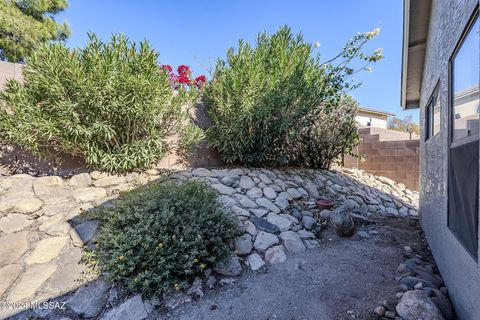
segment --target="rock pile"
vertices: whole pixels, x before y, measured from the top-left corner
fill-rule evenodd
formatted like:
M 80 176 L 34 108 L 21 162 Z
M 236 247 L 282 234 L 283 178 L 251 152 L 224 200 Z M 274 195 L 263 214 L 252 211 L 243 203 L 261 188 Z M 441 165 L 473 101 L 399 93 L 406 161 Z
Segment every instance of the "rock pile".
M 320 231 L 322 219 L 329 218 L 332 224 L 339 234 L 350 237 L 354 231 L 354 223 L 351 213 L 363 216 L 386 215 L 401 216 L 416 215 L 417 194 L 387 178 L 377 177 L 357 169 L 344 169 L 343 172 L 318 170 L 298 169 L 277 170 L 243 168 L 212 170 L 201 168 L 188 171 L 176 172 L 169 177 L 180 180 L 203 179 L 219 192 L 221 202 L 233 212 L 238 219 L 241 231 L 235 243 L 237 258 L 253 270 L 257 270 L 267 263 L 277 263 L 284 260 L 285 252 L 298 252 L 318 246 L 316 238 Z M 339 207 L 332 211 L 326 210 L 322 212 L 316 208 L 315 200 L 320 197 L 332 199 Z M 232 268 L 221 268 L 217 270 L 220 274 L 231 275 L 231 270 L 237 270 L 238 260 L 231 258 Z
M 218 275 L 226 277 L 217 281 L 221 284 L 228 283 L 231 276 L 238 275 L 246 268 L 256 271 L 270 264 L 281 263 L 287 259 L 289 252 L 301 252 L 318 246 L 318 237 L 325 222 L 330 217 L 344 235 L 352 234 L 350 213 L 359 216 L 400 216 L 417 215 L 418 194 L 387 178 L 377 177 L 360 170 L 350 169 L 335 171 L 300 169 L 271 170 L 251 168 L 211 169 L 197 168 L 170 173 L 168 178 L 177 180 L 200 179 L 204 180 L 219 193 L 219 199 L 238 219 L 240 233 L 234 243 L 235 252 L 226 263 L 205 275 L 205 279 L 194 282 L 189 294 L 176 295 L 169 301 L 163 301 L 164 306 L 173 306 L 202 295 L 202 288 L 210 288 L 216 284 Z M 126 191 L 148 182 L 166 178 L 155 169 L 142 173 L 133 173 L 123 176 L 110 175 L 99 172 L 83 173 L 67 178 L 55 176 L 35 177 L 23 174 L 0 177 L 0 274 L 3 281 L 0 287 L 0 300 L 10 302 L 33 301 L 44 301 L 73 291 L 66 315 L 76 318 L 96 313 L 102 318 L 122 319 L 131 314 L 121 309 L 137 310 L 135 319 L 149 312 L 157 303 L 132 297 L 126 306 L 113 304 L 112 289 L 104 284 L 96 282 L 75 292 L 80 284 L 77 280 L 82 277 L 83 267 L 78 264 L 82 253 L 82 247 L 94 244 L 98 223 L 94 221 L 81 222 L 76 218 L 80 211 L 91 209 L 99 205 L 110 205 L 110 200 L 116 197 L 120 191 Z M 336 205 L 336 209 L 320 211 L 316 208 L 315 200 L 320 197 L 331 199 Z M 99 296 L 90 305 L 82 307 L 74 302 L 91 294 Z M 0 311 L 0 317 L 11 314 L 12 310 Z M 37 312 L 33 316 L 40 318 L 49 318 Z M 335 215 L 346 219 L 336 220 Z
M 398 275 L 396 279 L 399 283 L 397 296 L 398 302 L 394 303 L 386 301 L 375 308 L 374 312 L 378 316 L 389 319 L 400 319 L 451 320 L 455 319 L 454 312 L 448 296 L 448 292 L 432 258 L 414 254 L 412 248 L 407 246 L 405 249 L 406 260 L 400 264 L 397 270 Z

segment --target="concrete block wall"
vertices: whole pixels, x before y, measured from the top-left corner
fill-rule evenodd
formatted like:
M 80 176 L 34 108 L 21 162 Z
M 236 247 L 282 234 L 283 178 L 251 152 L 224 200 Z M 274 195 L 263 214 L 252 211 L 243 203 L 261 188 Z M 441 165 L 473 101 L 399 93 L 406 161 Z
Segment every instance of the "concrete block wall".
M 217 151 L 209 147 L 207 141 L 202 141 L 195 155 L 188 161 L 186 161 L 180 156 L 173 151 L 166 156 L 155 165 L 156 168 L 178 169 L 188 167 L 212 167 L 221 166 L 225 163 L 221 160 L 220 155 Z
M 17 146 L 0 141 L 0 175 L 5 174 L 12 174 L 22 172 L 27 172 L 32 174 L 45 175 L 55 174 L 58 175 L 67 175 L 85 172 L 90 170 L 85 163 L 81 159 L 53 150 L 42 150 L 52 158 L 40 158 L 32 154 L 32 153 Z M 178 137 L 174 135 L 167 139 L 168 144 L 172 149 L 168 154 L 154 165 L 155 168 L 168 169 L 180 169 L 188 167 L 214 167 L 224 165 L 219 153 L 208 145 L 206 140 L 202 141 L 195 154 L 187 160 L 178 154 L 175 147 L 178 142 Z M 208 128 L 209 122 L 203 105 L 199 104 L 194 108 L 192 116 L 196 124 L 204 128 Z
M 372 128 L 359 128 L 359 133 L 362 139 L 360 145 L 356 148 L 355 153 L 363 155 L 364 159 L 360 159 L 350 156 L 345 156 L 343 165 L 345 167 L 362 169 L 373 174 L 387 177 L 393 180 L 404 184 L 410 189 L 415 190 L 419 190 L 419 166 L 420 142 L 418 139 L 412 140 L 393 140 L 396 138 L 405 138 L 409 134 L 384 129 L 380 131 Z
M 9 79 L 13 79 L 22 80 L 22 73 L 23 65 L 19 64 L 2 61 L 0 61 L 0 90 L 2 90 L 3 89 L 5 84 Z

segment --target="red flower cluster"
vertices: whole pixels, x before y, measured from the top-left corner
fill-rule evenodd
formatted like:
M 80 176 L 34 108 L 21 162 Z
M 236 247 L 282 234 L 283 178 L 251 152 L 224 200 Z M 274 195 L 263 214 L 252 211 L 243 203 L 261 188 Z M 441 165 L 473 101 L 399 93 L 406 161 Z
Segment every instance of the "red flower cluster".
M 206 83 L 206 76 L 202 75 L 195 78 L 195 84 L 198 86 L 200 86 Z
M 178 89 L 179 85 L 183 85 L 190 86 L 194 85 L 198 88 L 205 84 L 207 80 L 205 76 L 201 75 L 193 79 L 192 76 L 192 72 L 189 67 L 190 66 L 184 65 L 180 65 L 177 69 L 178 75 L 173 73 L 173 68 L 169 65 L 162 65 L 161 68 L 162 69 L 169 73 L 170 80 L 174 88 Z
M 178 74 L 177 79 L 178 83 L 182 84 L 189 85 L 191 84 L 190 75 L 191 75 L 191 71 L 189 67 L 185 65 L 180 65 L 177 69 Z
M 171 66 L 169 65 L 162 65 L 161 68 L 166 71 L 168 72 L 172 72 L 173 70 Z
M 191 73 L 191 71 L 189 67 L 185 65 L 180 65 L 177 69 L 179 75 L 190 75 Z

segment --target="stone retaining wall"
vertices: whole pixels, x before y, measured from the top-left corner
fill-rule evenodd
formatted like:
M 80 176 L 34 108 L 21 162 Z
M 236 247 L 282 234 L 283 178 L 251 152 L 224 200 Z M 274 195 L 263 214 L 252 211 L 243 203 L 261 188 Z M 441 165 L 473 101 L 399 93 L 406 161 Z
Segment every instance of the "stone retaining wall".
M 95 244 L 95 233 L 99 226 L 99 221 L 85 221 L 78 217 L 79 213 L 101 205 L 112 206 L 119 192 L 130 190 L 140 185 L 167 178 L 158 170 L 149 170 L 144 173 L 133 173 L 123 176 L 108 175 L 97 171 L 79 174 L 67 179 L 56 176 L 33 177 L 25 174 L 9 176 L 0 176 L 0 287 L 0 300 L 12 303 L 45 301 L 53 298 L 67 301 L 67 309 L 62 315 L 73 319 L 95 317 L 102 313 L 101 319 L 119 319 L 120 306 L 113 308 L 106 303 L 109 286 L 102 282 L 94 282 L 90 288 L 99 296 L 94 298 L 80 288 L 85 265 L 79 263 L 84 247 Z M 236 276 L 245 268 L 257 271 L 267 264 L 282 263 L 290 254 L 319 246 L 318 238 L 327 218 L 338 213 L 351 212 L 359 216 L 417 216 L 418 194 L 387 178 L 374 176 L 360 170 L 346 168 L 343 172 L 302 169 L 269 170 L 261 168 L 208 169 L 198 168 L 179 171 L 170 174 L 168 178 L 178 180 L 201 179 L 219 192 L 219 201 L 229 208 L 239 223 L 239 236 L 235 242 L 236 254 L 231 256 L 230 263 L 215 268 L 216 276 Z M 314 200 L 320 196 L 331 199 L 338 207 L 333 211 L 316 209 Z M 58 319 L 50 314 L 38 314 L 43 310 L 29 310 L 27 314 L 19 315 L 18 319 L 32 318 Z M 0 319 L 18 312 L 18 310 L 0 310 Z

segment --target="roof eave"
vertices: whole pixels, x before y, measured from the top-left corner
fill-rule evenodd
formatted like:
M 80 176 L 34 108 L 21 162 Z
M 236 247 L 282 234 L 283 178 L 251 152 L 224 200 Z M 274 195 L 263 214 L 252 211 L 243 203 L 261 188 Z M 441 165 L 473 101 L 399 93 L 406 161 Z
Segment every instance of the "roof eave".
M 410 0 L 404 0 L 403 21 L 403 29 L 402 58 L 401 81 L 401 105 L 403 109 L 407 109 L 406 98 L 407 69 L 408 63 L 408 50 L 409 34 L 410 4 Z
M 404 0 L 403 34 L 402 57 L 401 90 L 401 105 L 404 110 L 417 108 L 419 107 L 420 93 L 422 81 L 426 50 L 426 46 L 428 38 L 432 0 Z

